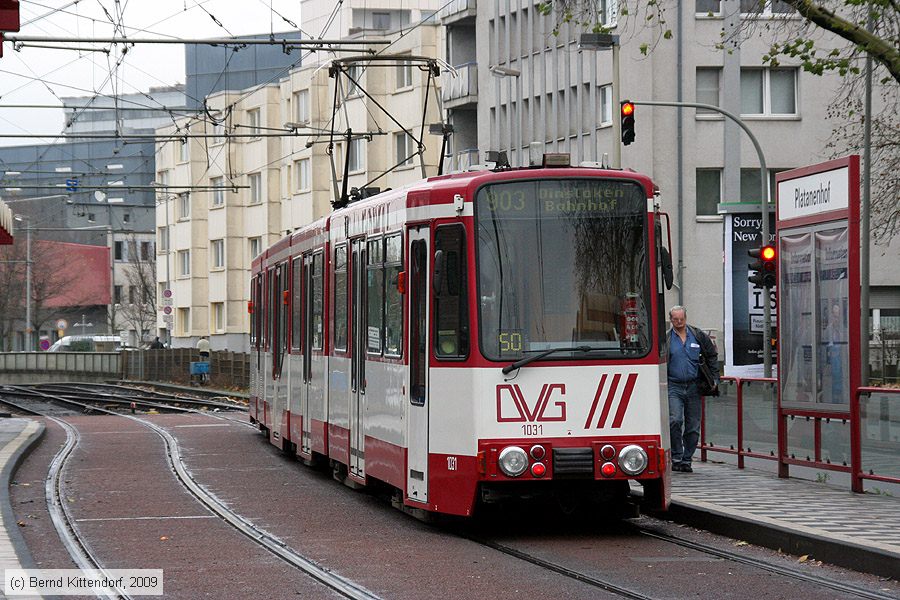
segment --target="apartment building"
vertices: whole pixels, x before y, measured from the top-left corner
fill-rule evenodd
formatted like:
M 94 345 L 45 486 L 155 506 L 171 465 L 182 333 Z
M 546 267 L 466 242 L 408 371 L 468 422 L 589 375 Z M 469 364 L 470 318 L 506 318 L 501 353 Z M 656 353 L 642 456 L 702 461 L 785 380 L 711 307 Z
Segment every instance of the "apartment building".
M 158 135 L 177 137 L 179 132 L 201 133 L 212 137 L 187 137 L 160 142 L 157 147 L 157 181 L 170 191 L 157 194 L 157 278 L 161 308 L 158 326 L 161 337 L 171 339 L 172 346 L 193 346 L 200 336 L 209 336 L 212 349 L 247 350 L 249 279 L 252 258 L 282 236 L 331 212 L 332 203 L 344 188 L 345 149 L 349 149 L 347 189 L 367 187 L 394 188 L 436 173 L 442 137 L 428 135 L 427 124 L 441 122 L 436 96 L 441 90 L 416 57 L 434 57 L 443 45 L 442 28 L 432 23 L 401 32 L 384 33 L 396 61 L 376 64 L 363 61 L 348 63 L 346 69 L 358 86 L 345 75 L 331 77 L 324 63 L 305 64 L 290 71 L 280 82 L 241 90 L 221 90 L 207 97 L 208 112 L 205 119 L 183 119 L 157 130 Z M 335 86 L 339 86 L 339 111 L 334 111 Z M 424 150 L 420 158 L 415 137 L 423 140 Z M 353 132 L 349 143 L 345 136 L 348 129 Z M 426 136 L 421 136 L 423 116 Z
M 670 214 L 677 282 L 667 302 L 687 305 L 692 323 L 719 333 L 720 357 L 734 335 L 736 313 L 749 310 L 746 290 L 741 298 L 737 283 L 745 284 L 739 270 L 748 257 L 734 254 L 727 235 L 738 215 L 761 220 L 759 159 L 750 140 L 737 125 L 710 111 L 637 105 L 635 142 L 624 148 L 614 136 L 613 121 L 619 117 L 612 87 L 614 76 L 613 52 L 580 42 L 584 28 L 568 22 L 559 25 L 553 15 L 544 15 L 539 3 L 528 0 L 453 0 L 438 15 L 446 28 L 447 60 L 466 77 L 443 89 L 445 105 L 455 130 L 451 150 L 454 168 L 465 168 L 473 162 L 483 162 L 486 150 L 506 150 L 513 166 L 526 164 L 529 143 L 540 142 L 548 152 L 569 152 L 573 163 L 593 161 L 614 165 L 617 151 L 621 151 L 621 166 L 649 174 L 661 188 L 662 209 Z M 827 108 L 841 82 L 837 75 L 814 76 L 801 70 L 798 62 L 786 59 L 775 69 L 762 62 L 772 40 L 766 26 L 797 18 L 787 3 L 766 2 L 760 14 L 742 13 L 759 4 L 731 0 L 702 0 L 668 4 L 665 24 L 675 35 L 666 40 L 656 21 L 642 23 L 618 17 L 618 1 L 599 2 L 597 19 L 619 38 L 619 99 L 697 102 L 716 105 L 742 117 L 762 146 L 769 171 L 766 175 L 774 203 L 774 173 L 831 158 L 824 144 L 832 131 Z M 897 245 L 872 249 L 873 308 L 900 316 L 900 281 L 886 265 L 898 258 Z M 750 18 L 760 25 L 737 46 L 728 37 Z M 722 262 L 734 258 L 733 272 Z M 725 49 L 716 48 L 725 31 Z

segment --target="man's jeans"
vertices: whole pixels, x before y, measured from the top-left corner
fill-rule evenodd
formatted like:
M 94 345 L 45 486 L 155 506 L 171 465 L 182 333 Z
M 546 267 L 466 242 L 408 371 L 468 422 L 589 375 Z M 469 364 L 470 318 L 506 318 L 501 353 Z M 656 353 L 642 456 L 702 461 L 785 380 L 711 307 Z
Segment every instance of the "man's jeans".
M 669 417 L 672 457 L 672 464 L 690 464 L 699 440 L 701 413 L 700 397 L 696 382 L 684 383 L 669 381 L 668 386 Z

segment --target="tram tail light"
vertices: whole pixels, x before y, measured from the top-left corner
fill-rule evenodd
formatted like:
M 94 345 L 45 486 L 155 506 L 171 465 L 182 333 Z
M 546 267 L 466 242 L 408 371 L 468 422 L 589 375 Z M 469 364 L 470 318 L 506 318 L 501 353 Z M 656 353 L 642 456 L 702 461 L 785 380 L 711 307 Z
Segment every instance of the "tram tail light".
M 478 451 L 476 457 L 476 464 L 477 472 L 481 475 L 486 475 L 486 459 L 484 451 Z
M 289 303 L 289 298 L 290 298 L 288 290 L 284 290 L 282 293 L 282 301 L 284 305 L 288 305 Z
M 405 271 L 402 271 L 397 274 L 397 279 L 396 283 L 398 292 L 401 294 L 405 294 L 407 289 L 407 275 Z
M 614 463 L 610 462 L 605 462 L 601 467 L 601 474 L 605 477 L 613 477 L 616 473 L 617 468 Z
M 542 477 L 546 472 L 546 466 L 541 462 L 537 462 L 531 465 L 531 472 L 532 476 L 538 478 Z
M 247 305 L 247 309 L 249 314 L 253 314 L 254 310 L 254 304 L 252 301 L 248 301 Z

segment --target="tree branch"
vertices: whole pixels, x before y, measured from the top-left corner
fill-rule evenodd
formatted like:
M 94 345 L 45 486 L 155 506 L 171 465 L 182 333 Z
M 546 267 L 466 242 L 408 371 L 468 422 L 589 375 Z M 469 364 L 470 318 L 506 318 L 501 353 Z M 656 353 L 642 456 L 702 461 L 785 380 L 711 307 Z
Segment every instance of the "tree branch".
M 800 14 L 818 26 L 839 36 L 858 46 L 887 68 L 893 79 L 900 84 L 900 50 L 863 28 L 839 16 L 832 11 L 818 4 L 805 0 L 786 0 L 786 2 L 798 10 Z

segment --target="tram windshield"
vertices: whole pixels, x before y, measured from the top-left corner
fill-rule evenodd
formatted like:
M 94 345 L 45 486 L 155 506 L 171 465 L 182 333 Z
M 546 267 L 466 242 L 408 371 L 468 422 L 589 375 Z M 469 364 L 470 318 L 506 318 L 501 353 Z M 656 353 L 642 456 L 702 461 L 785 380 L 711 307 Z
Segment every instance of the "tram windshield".
M 480 345 L 485 358 L 501 361 L 558 348 L 547 359 L 587 359 L 643 356 L 650 350 L 650 337 L 647 199 L 642 187 L 633 182 L 607 179 L 554 179 L 519 181 L 489 185 L 480 189 L 475 199 L 477 236 L 478 290 L 480 301 Z

